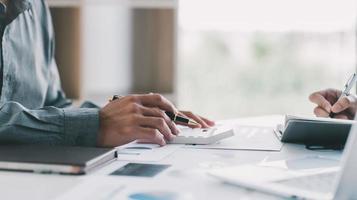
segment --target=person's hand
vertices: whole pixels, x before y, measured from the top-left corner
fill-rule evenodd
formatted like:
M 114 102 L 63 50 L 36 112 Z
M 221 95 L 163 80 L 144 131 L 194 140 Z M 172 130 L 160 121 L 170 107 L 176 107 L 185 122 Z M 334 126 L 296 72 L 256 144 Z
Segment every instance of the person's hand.
M 179 132 L 176 126 L 164 112 L 164 111 L 169 111 L 174 113 L 178 113 L 177 109 L 167 99 L 160 95 L 156 94 L 150 94 L 146 95 L 130 95 L 111 102 L 101 109 L 99 114 L 100 118 L 100 127 L 97 145 L 104 147 L 112 147 L 121 145 L 140 139 L 161 145 L 166 145 L 166 140 L 168 141 L 172 140 Z
M 184 117 L 192 119 L 199 124 L 195 125 L 188 125 L 184 123 L 178 122 L 176 122 L 178 125 L 187 126 L 191 128 L 207 128 L 211 127 L 215 125 L 215 122 L 207 119 L 203 117 L 197 115 L 189 111 L 182 111 L 178 112 L 178 115 Z M 139 139 L 138 142 L 143 143 L 152 143 L 152 141 L 147 139 Z
M 164 111 L 169 111 L 187 117 L 191 118 L 200 124 L 197 126 L 191 126 L 191 128 L 205 128 L 213 126 L 215 122 L 186 111 L 180 112 L 174 107 L 172 103 L 162 96 L 158 94 L 149 94 L 147 95 L 132 95 L 121 98 L 118 100 L 113 101 L 100 110 L 100 129 L 97 144 L 99 146 L 110 147 L 122 145 L 137 140 L 141 142 L 154 143 L 161 145 L 165 145 L 167 141 L 171 140 L 180 132 L 173 121 L 166 115 Z
M 215 122 L 200 116 L 193 113 L 189 111 L 180 111 L 179 114 L 180 115 L 184 117 L 186 117 L 192 119 L 198 123 L 198 125 L 196 126 L 189 126 L 192 128 L 207 128 L 211 127 L 215 125 Z M 178 124 L 182 125 L 186 125 L 184 124 L 178 123 Z
M 351 95 L 339 99 L 342 93 L 341 91 L 334 89 L 327 89 L 325 90 L 319 91 L 312 94 L 311 94 L 309 98 L 311 102 L 312 102 L 318 105 L 317 106 L 314 110 L 315 115 L 318 117 L 329 117 L 332 112 L 334 118 L 343 119 L 350 119 L 350 120 L 354 119 L 355 114 L 357 110 L 357 99 L 356 95 L 351 94 Z

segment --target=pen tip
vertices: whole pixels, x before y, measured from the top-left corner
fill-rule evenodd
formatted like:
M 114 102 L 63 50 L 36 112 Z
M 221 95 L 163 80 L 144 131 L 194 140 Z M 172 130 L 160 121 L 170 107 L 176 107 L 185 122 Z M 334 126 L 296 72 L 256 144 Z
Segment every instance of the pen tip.
M 191 120 L 189 121 L 189 125 L 195 125 L 193 126 L 201 125 L 195 121 Z

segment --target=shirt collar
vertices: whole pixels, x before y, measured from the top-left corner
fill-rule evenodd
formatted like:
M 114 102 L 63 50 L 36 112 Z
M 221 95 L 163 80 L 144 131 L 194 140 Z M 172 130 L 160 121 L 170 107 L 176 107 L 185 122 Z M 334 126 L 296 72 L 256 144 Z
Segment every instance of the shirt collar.
M 30 9 L 31 5 L 31 0 L 13 0 L 8 2 L 10 3 L 9 7 L 9 13 L 7 23 L 9 23 L 13 20 L 19 15 L 25 11 L 29 9 Z
M 30 8 L 31 4 L 30 0 L 13 0 L 9 2 L 12 2 L 13 10 L 14 8 L 13 12 L 17 13 L 15 14 L 17 15 L 21 13 Z

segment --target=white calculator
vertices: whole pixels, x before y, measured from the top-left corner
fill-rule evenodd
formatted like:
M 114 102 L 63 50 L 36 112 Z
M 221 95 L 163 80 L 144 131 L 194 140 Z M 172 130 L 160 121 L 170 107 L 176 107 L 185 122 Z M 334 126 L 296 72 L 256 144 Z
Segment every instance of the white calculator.
M 194 144 L 201 145 L 212 144 L 217 142 L 223 139 L 230 137 L 234 135 L 234 132 L 232 128 L 216 127 L 200 129 L 183 128 L 181 127 L 180 129 L 181 131 L 178 136 L 168 143 L 175 144 Z

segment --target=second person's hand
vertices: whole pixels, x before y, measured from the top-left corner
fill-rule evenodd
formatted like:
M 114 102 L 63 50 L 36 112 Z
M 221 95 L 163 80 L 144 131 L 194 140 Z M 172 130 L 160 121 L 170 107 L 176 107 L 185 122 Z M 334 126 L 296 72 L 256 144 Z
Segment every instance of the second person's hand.
M 317 106 L 314 110 L 315 115 L 318 117 L 330 117 L 332 114 L 334 118 L 343 119 L 350 119 L 350 120 L 354 119 L 357 108 L 357 99 L 356 95 L 351 94 L 351 95 L 340 98 L 338 97 L 340 97 L 342 93 L 340 90 L 332 89 L 327 89 L 321 91 L 315 92 L 309 96 L 310 101 L 316 104 Z

